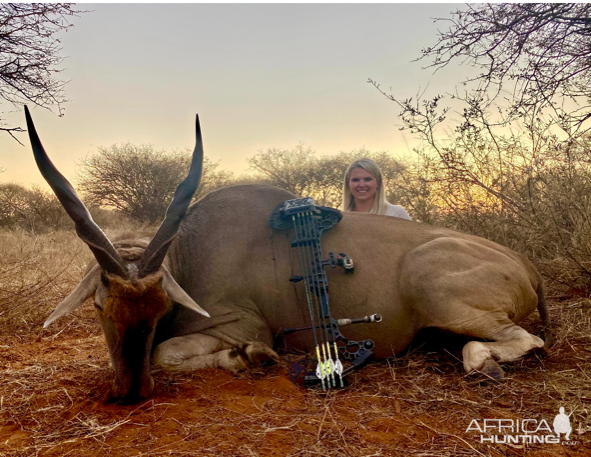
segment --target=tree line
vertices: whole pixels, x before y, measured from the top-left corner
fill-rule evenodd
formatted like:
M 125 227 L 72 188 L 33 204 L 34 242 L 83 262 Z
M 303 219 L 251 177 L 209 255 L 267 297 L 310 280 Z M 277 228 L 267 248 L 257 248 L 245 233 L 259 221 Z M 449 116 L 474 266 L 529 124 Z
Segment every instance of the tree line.
M 107 211 L 116 212 L 138 222 L 152 224 L 160 222 L 163 218 L 177 185 L 183 180 L 189 168 L 192 152 L 188 150 L 180 151 L 155 150 L 151 145 L 134 145 L 127 143 L 108 147 L 99 147 L 97 153 L 82 160 L 75 182 L 77 189 L 85 203 L 93 211 Z M 400 187 L 404 185 L 406 165 L 386 152 L 373 153 L 365 150 L 357 150 L 332 156 L 319 156 L 309 147 L 298 145 L 291 149 L 280 149 L 274 148 L 259 152 L 248 160 L 250 172 L 239 176 L 220 168 L 220 164 L 205 158 L 201 183 L 193 199 L 198 200 L 211 191 L 238 184 L 253 183 L 273 185 L 289 191 L 298 196 L 312 196 L 319 205 L 339 208 L 341 204 L 341 190 L 344 173 L 350 162 L 366 156 L 374 159 L 382 168 L 390 199 L 397 201 L 406 198 Z M 0 188 L 0 226 L 8 228 L 18 226 L 33 231 L 54 230 L 69 227 L 70 223 L 56 198 L 50 193 L 35 187 L 31 189 L 15 184 L 2 184 Z
M 591 137 L 582 137 L 577 141 L 561 140 L 544 130 L 524 132 L 498 132 L 482 126 L 459 131 L 444 143 L 435 141 L 417 149 L 414 158 L 399 158 L 387 152 L 373 152 L 361 149 L 330 155 L 318 155 L 312 148 L 299 145 L 290 149 L 274 148 L 259 152 L 248 159 L 250 172 L 237 177 L 206 158 L 202 183 L 195 197 L 199 199 L 209 192 L 236 184 L 257 183 L 273 185 L 289 191 L 298 196 L 312 196 L 319 205 L 340 208 L 343 177 L 349 163 L 362 157 L 372 158 L 382 169 L 388 200 L 404 206 L 414 220 L 455 229 L 487 238 L 522 252 L 558 283 L 583 291 L 591 290 Z M 97 153 L 83 160 L 75 183 L 79 192 L 95 218 L 109 221 L 108 213 L 117 213 L 142 223 L 155 224 L 161 221 L 178 183 L 182 181 L 189 167 L 191 151 L 162 151 L 147 145 L 122 144 L 98 149 Z M 30 190 L 15 184 L 2 184 L 0 188 L 0 228 L 20 228 L 37 232 L 72 228 L 72 223 L 53 194 L 34 187 Z

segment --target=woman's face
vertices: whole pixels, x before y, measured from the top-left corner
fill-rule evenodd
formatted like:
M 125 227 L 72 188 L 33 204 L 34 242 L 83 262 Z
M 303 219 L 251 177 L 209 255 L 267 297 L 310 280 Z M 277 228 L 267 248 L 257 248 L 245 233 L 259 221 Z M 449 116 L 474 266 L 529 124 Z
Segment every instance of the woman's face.
M 356 168 L 352 170 L 349 181 L 349 187 L 356 204 L 362 203 L 373 202 L 379 184 L 374 176 L 363 168 Z

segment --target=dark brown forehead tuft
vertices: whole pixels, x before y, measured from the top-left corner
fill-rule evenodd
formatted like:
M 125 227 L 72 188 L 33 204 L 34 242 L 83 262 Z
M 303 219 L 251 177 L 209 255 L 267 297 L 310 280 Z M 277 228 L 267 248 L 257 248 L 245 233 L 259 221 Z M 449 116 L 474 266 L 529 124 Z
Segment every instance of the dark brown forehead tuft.
M 106 273 L 104 275 L 108 281 L 110 288 L 110 293 L 113 294 L 115 293 L 127 295 L 142 295 L 153 289 L 161 289 L 160 284 L 163 275 L 160 271 L 151 275 L 138 279 L 127 280 L 119 276 Z
M 114 275 L 105 275 L 108 282 L 109 291 L 104 303 L 103 315 L 111 319 L 122 334 L 126 329 L 135 326 L 141 321 L 149 325 L 154 325 L 170 308 L 172 303 L 160 283 L 162 276 L 161 271 L 143 278 L 135 280 L 126 280 Z

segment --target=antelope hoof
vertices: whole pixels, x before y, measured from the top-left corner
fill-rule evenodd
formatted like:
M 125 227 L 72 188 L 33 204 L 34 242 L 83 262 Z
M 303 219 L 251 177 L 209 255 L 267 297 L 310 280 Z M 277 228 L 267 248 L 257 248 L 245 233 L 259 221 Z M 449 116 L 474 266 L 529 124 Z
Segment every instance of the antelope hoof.
M 278 363 L 280 359 L 276 352 L 274 351 L 265 344 L 260 342 L 251 342 L 241 345 L 240 350 L 248 361 L 251 366 L 263 366 Z
M 484 365 L 480 371 L 491 378 L 497 381 L 502 381 L 504 378 L 504 371 L 499 364 L 495 361 L 491 359 L 487 359 L 484 364 Z

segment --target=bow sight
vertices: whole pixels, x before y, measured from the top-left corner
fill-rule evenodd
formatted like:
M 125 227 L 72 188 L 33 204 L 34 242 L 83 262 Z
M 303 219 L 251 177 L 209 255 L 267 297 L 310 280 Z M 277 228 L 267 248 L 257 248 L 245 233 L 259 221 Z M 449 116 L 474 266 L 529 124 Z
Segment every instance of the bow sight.
M 328 260 L 323 260 L 319 237 L 342 219 L 340 211 L 332 208 L 315 206 L 313 198 L 305 198 L 284 201 L 274 210 L 269 220 L 270 227 L 280 230 L 294 229 L 295 237 L 290 246 L 298 249 L 301 272 L 301 276 L 292 276 L 289 280 L 293 282 L 304 281 L 311 326 L 305 327 L 283 329 L 283 337 L 298 331 L 309 330 L 313 332 L 317 362 L 315 371 L 304 373 L 304 383 L 308 386 L 320 384 L 323 389 L 340 386 L 344 387 L 343 377 L 366 364 L 372 354 L 374 344 L 373 340 L 351 341 L 344 337 L 339 330 L 339 326 L 361 323 L 381 322 L 381 316 L 377 314 L 355 319 L 332 319 L 329 305 L 328 282 L 325 270 L 327 266 L 334 268 L 338 266 L 344 269 L 345 274 L 353 274 L 354 270 L 353 260 L 343 252 L 337 257 L 331 252 Z M 293 366 L 292 378 L 300 376 L 306 368 Z M 349 366 L 344 368 L 343 361 Z

